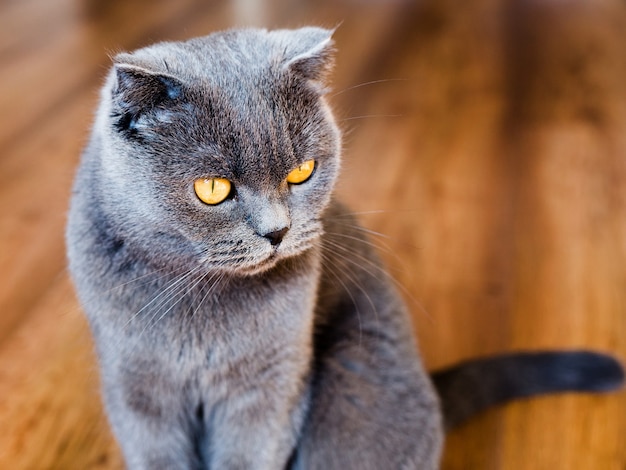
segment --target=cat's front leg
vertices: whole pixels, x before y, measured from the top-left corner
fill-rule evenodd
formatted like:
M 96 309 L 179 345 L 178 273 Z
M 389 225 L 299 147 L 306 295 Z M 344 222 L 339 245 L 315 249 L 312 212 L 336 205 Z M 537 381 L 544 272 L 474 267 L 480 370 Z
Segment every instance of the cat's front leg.
M 205 426 L 208 431 L 206 442 L 207 468 L 231 470 L 275 470 L 284 468 L 295 446 L 299 430 L 302 425 L 308 400 L 304 390 L 288 394 L 269 384 L 260 383 L 256 386 L 241 392 L 231 391 L 226 399 L 219 402 L 208 412 Z
M 418 364 L 414 364 L 379 350 L 372 344 L 385 339 L 368 337 L 367 332 L 359 339 L 342 341 L 327 352 L 317 370 L 310 412 L 298 448 L 295 462 L 290 470 L 338 470 L 349 469 L 372 470 L 388 469 L 399 470 L 434 470 L 438 468 L 443 439 L 438 404 L 427 377 Z
M 166 377 L 147 367 L 143 370 L 134 369 L 132 378 L 128 371 L 117 374 L 117 379 L 109 380 L 104 376 L 104 394 L 108 417 L 127 466 L 128 470 L 195 470 L 203 469 L 202 458 L 198 451 L 193 423 L 193 407 L 183 404 L 183 396 L 172 383 L 167 383 Z
M 264 416 L 264 412 L 256 406 L 252 406 L 245 410 L 240 409 L 234 413 L 227 411 L 231 415 L 221 423 L 214 423 L 211 429 L 211 440 L 207 443 L 209 459 L 207 468 L 230 470 L 270 470 L 282 468 L 289 456 L 286 448 L 283 444 L 286 440 L 283 436 L 285 430 L 279 428 L 278 423 L 271 423 L 274 416 L 270 417 Z M 260 420 L 266 421 L 261 424 Z
M 343 236 L 347 222 L 340 225 L 327 223 L 327 237 L 338 233 L 328 246 L 325 258 L 335 260 L 332 265 L 327 265 L 320 288 L 320 302 L 316 316 L 315 356 L 310 411 L 299 443 L 293 468 L 300 470 L 337 470 L 350 469 L 371 470 L 388 469 L 433 470 L 438 468 L 443 438 L 441 416 L 437 398 L 416 349 L 411 325 L 406 309 L 388 277 L 366 242 L 357 243 L 361 235 L 356 229 Z M 344 247 L 348 240 L 352 245 Z

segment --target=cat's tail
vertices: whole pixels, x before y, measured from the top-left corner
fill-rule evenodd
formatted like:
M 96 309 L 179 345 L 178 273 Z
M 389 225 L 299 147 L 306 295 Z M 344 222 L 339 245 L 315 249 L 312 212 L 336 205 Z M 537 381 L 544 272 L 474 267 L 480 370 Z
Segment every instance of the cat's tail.
M 624 370 L 619 362 L 610 356 L 587 351 L 563 352 L 517 353 L 468 361 L 444 370 L 433 372 L 432 377 L 442 403 L 445 427 L 448 430 L 462 423 L 469 418 L 491 406 L 520 398 L 558 392 L 606 392 L 618 389 L 624 385 Z

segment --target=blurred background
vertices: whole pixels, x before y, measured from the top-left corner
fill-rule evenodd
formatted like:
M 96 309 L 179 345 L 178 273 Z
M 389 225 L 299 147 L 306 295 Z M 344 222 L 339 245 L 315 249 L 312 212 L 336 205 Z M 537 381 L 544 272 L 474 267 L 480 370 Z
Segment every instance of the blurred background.
M 425 362 L 431 370 L 468 358 L 514 350 L 592 348 L 626 358 L 626 2 L 615 0 L 387 0 L 170 0 L 0 0 L 0 469 L 117 469 L 123 466 L 101 410 L 97 372 L 90 336 L 66 275 L 63 232 L 73 172 L 90 128 L 100 86 L 113 54 L 163 40 L 179 40 L 234 26 L 295 27 L 309 24 L 336 27 L 337 63 L 329 98 L 344 132 L 344 166 L 338 192 L 368 228 L 380 234 L 373 237 L 411 309 Z M 449 435 L 443 469 L 626 469 L 626 392 L 600 396 L 561 395 L 516 403 L 487 413 Z

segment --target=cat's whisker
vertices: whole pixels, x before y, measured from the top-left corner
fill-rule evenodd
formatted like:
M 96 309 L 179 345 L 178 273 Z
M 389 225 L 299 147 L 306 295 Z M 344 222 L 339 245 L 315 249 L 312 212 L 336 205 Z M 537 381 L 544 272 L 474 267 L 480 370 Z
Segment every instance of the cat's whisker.
M 178 271 L 187 271 L 182 268 L 164 267 L 146 273 L 112 287 L 104 292 L 112 292 L 116 290 L 120 290 L 132 284 L 137 283 L 138 286 L 142 286 L 151 282 L 157 281 L 166 277 Z
M 186 271 L 178 276 L 175 277 L 175 280 L 163 289 L 146 304 L 127 319 L 127 320 L 122 326 L 122 330 L 124 330 L 147 309 L 154 303 L 158 301 L 156 307 L 160 308 L 163 303 L 167 302 L 170 296 L 171 291 L 179 284 L 184 284 L 185 281 L 194 270 Z M 172 272 L 167 272 L 157 278 L 152 280 L 152 282 L 162 279 Z M 117 342 L 118 348 L 124 340 L 124 338 L 120 337 Z M 143 278 L 149 275 L 141 276 Z
M 398 281 L 381 266 L 375 263 L 371 260 L 361 255 L 357 255 L 357 259 L 365 263 L 374 268 L 388 280 L 398 287 L 417 307 L 432 323 L 432 317 L 420 301 L 419 301 Z M 354 268 L 362 270 L 375 279 L 380 283 L 384 283 L 384 279 L 382 279 L 370 269 L 367 269 L 352 258 L 356 254 L 345 246 L 327 240 L 332 246 L 331 253 L 345 261 L 349 265 L 355 266 Z M 368 294 L 360 284 L 355 282 L 355 285 L 369 298 Z M 345 253 L 340 253 L 337 249 L 344 251 Z M 344 267 L 349 270 L 349 266 Z
M 359 237 L 339 232 L 328 232 L 329 236 L 339 238 L 344 238 L 370 247 L 380 252 L 387 254 L 396 261 L 399 265 L 403 265 L 404 261 L 397 252 L 386 240 L 382 240 L 383 236 L 379 238 L 374 237 L 373 239 Z M 372 234 L 366 229 L 362 230 L 369 235 Z M 354 229 L 359 229 L 359 226 L 350 226 Z M 391 237 L 385 237 L 391 242 Z M 398 269 L 393 267 L 388 267 L 388 269 Z
M 387 274 L 385 270 L 377 265 L 376 263 L 364 256 L 345 246 L 341 243 L 333 240 L 328 236 L 324 241 L 325 246 L 330 249 L 333 254 L 340 257 L 356 267 L 362 270 L 376 280 L 381 281 L 376 272 L 380 272 Z M 370 270 L 369 266 L 379 268 L 375 271 Z M 363 262 L 364 264 L 359 264 L 356 260 Z
M 376 279 L 382 281 L 374 272 L 382 273 L 384 277 L 397 282 L 386 270 L 386 269 L 367 257 L 352 250 L 339 241 L 332 240 L 332 237 L 342 237 L 346 234 L 341 234 L 333 232 L 329 232 L 326 242 L 330 244 L 334 249 L 338 249 L 350 257 L 354 257 L 368 266 L 374 269 L 375 271 L 366 270 L 366 272 Z M 378 249 L 378 246 L 371 242 L 357 237 L 346 236 L 345 237 L 361 243 L 374 249 Z M 352 263 L 364 270 L 364 266 L 357 263 L 352 258 L 348 258 Z
M 151 307 L 154 303 L 158 301 L 156 307 L 159 308 L 172 297 L 170 295 L 178 286 L 183 285 L 189 277 L 196 273 L 199 268 L 197 267 L 179 276 L 171 283 L 163 289 L 140 309 L 131 316 L 123 326 L 123 330 L 142 313 L 147 309 Z
M 359 326 L 359 341 L 358 343 L 360 347 L 362 343 L 362 330 L 363 328 L 361 314 L 358 304 L 351 290 L 345 283 L 338 274 L 333 271 L 335 270 L 329 270 L 328 272 L 333 275 L 335 279 L 339 282 L 344 290 L 348 295 L 354 306 Z M 332 261 L 326 254 L 322 252 L 322 258 L 329 263 L 332 263 Z
M 346 262 L 344 273 L 348 278 L 364 295 L 368 301 L 376 317 L 377 322 L 379 322 L 378 311 L 366 288 L 361 285 L 358 281 L 358 277 L 355 272 L 350 270 L 350 265 L 351 265 L 363 271 L 380 282 L 378 276 L 362 265 L 360 265 L 349 257 L 355 254 L 351 252 L 349 256 L 336 250 L 339 248 L 343 249 L 346 248 L 342 245 L 334 242 L 327 237 L 324 241 L 329 252 Z M 366 260 L 365 258 L 361 257 L 361 259 Z M 346 249 L 345 251 L 350 251 Z
M 341 224 L 341 225 L 373 236 L 387 239 L 391 240 L 392 238 L 390 235 L 380 232 L 355 224 L 348 223 L 343 221 L 338 221 L 337 223 Z
M 355 116 L 344 118 L 338 121 L 339 122 L 343 122 L 362 119 L 375 118 L 389 118 L 402 117 L 405 115 L 403 114 L 369 114 L 367 115 L 363 115 Z
M 153 328 L 170 312 L 178 305 L 183 298 L 185 293 L 191 292 L 206 275 L 205 273 L 192 286 L 188 287 L 184 284 L 165 301 L 160 304 L 156 310 L 155 310 L 138 335 L 138 339 L 139 341 L 149 329 Z M 172 300 L 173 302 L 166 310 L 159 314 L 161 307 L 165 307 L 166 302 Z
M 298 239 L 296 243 L 288 247 L 288 253 L 296 255 L 310 248 L 315 245 L 316 241 L 320 239 L 322 232 L 317 228 L 313 228 L 306 231 L 300 232 Z M 302 229 L 299 227 L 292 228 L 296 230 Z
M 399 288 L 422 313 L 432 322 L 433 318 L 424 306 L 408 289 L 381 266 L 380 266 L 371 260 L 350 250 L 341 244 L 327 239 L 327 240 L 335 249 L 339 249 L 346 253 L 343 258 L 347 261 L 354 264 L 359 268 L 364 269 L 364 267 L 358 264 L 352 257 L 355 257 L 377 271 Z M 383 281 L 379 277 L 371 272 L 366 270 L 373 277 L 378 280 Z M 338 254 L 335 250 L 334 254 Z
M 427 318 L 432 321 L 432 317 L 422 303 L 401 283 L 384 268 L 366 258 L 362 257 L 362 260 L 366 262 L 373 267 L 382 273 L 397 286 L 426 317 Z M 369 241 L 342 233 L 329 232 L 330 236 L 349 238 L 355 241 L 360 242 L 378 249 L 381 248 Z M 403 265 L 404 261 L 396 251 L 386 243 L 379 241 L 386 252 L 392 256 L 396 260 L 398 264 Z M 363 228 L 354 224 L 353 228 L 358 229 Z M 369 233 L 368 229 L 364 229 L 365 233 Z
M 214 294 L 218 286 L 224 278 L 225 274 L 219 271 L 216 275 L 212 275 L 208 282 L 212 284 L 202 298 L 192 313 L 190 319 L 193 319 L 202 306 L 205 301 L 210 295 Z
M 338 96 L 349 91 L 363 87 L 372 85 L 376 84 L 394 82 L 408 81 L 410 79 L 396 78 L 392 78 L 390 79 L 382 79 L 374 80 L 362 83 L 345 88 L 330 95 L 330 99 L 331 98 Z
M 345 218 L 353 218 L 356 216 L 368 215 L 385 214 L 397 214 L 414 213 L 418 210 L 414 209 L 375 209 L 377 210 L 353 211 L 347 211 L 339 214 L 335 214 L 328 217 L 328 220 L 335 220 Z
M 206 277 L 209 273 L 205 273 L 197 280 L 190 286 L 183 285 L 181 289 L 177 291 L 176 296 L 177 298 L 173 301 L 172 305 L 157 317 L 156 316 L 160 310 L 156 310 L 149 321 L 145 325 L 143 330 L 140 332 L 139 337 L 141 337 L 147 329 L 155 327 L 183 298 L 185 294 L 192 292 Z M 170 297 L 172 300 L 174 296 Z
M 153 312 L 138 335 L 136 344 L 131 348 L 132 352 L 140 343 L 141 338 L 149 328 L 153 327 L 182 300 L 181 294 L 185 292 L 189 292 L 210 273 L 203 274 L 198 281 L 188 288 L 187 283 L 190 277 L 198 273 L 202 270 L 202 266 L 196 266 L 195 268 L 187 271 L 177 277 L 166 287 L 162 290 L 160 294 L 151 300 L 150 305 L 156 300 L 156 298 L 165 295 L 157 304 L 152 306 Z M 144 310 L 149 306 L 145 305 L 140 311 L 135 313 L 132 318 L 127 321 L 124 328 Z M 158 317 L 159 311 L 174 299 L 177 299 Z
M 327 232 L 329 236 L 342 238 L 357 242 L 365 245 L 377 250 L 381 248 L 393 254 L 393 250 L 387 244 L 380 240 L 376 240 L 380 243 L 379 244 L 375 243 L 368 239 L 355 236 L 344 233 L 336 232 Z
M 394 238 L 386 234 L 377 232 L 366 228 L 361 227 L 357 225 L 339 223 L 342 225 L 358 232 L 366 233 L 367 237 L 364 239 L 360 237 L 353 237 L 355 241 L 364 243 L 375 248 L 377 250 L 389 255 L 402 265 L 403 261 L 396 249 L 391 245 L 397 242 Z M 330 232 L 330 236 L 343 236 L 348 234 L 334 232 Z

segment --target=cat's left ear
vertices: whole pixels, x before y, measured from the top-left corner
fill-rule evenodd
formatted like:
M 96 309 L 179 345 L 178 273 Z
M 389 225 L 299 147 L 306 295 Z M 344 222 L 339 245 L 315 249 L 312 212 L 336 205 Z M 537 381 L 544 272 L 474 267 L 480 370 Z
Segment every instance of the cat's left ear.
M 171 115 L 171 105 L 183 95 L 183 86 L 180 81 L 171 76 L 120 60 L 125 55 L 119 55 L 115 61 L 112 76 L 111 92 L 112 104 L 112 116 L 115 120 L 116 128 L 127 136 L 134 136 L 151 128 L 168 121 Z
M 285 52 L 286 56 L 286 60 L 283 65 L 285 69 L 305 79 L 316 83 L 320 85 L 324 84 L 334 64 L 335 47 L 332 37 L 335 30 L 326 29 L 314 27 L 308 27 L 286 32 L 288 36 L 287 40 L 288 44 Z
M 161 103 L 169 99 L 171 100 L 180 97 L 182 93 L 182 85 L 176 78 L 160 73 L 151 71 L 148 69 L 128 64 L 117 60 L 114 65 L 115 81 L 113 88 L 113 96 L 119 98 L 129 106 L 152 107 Z

